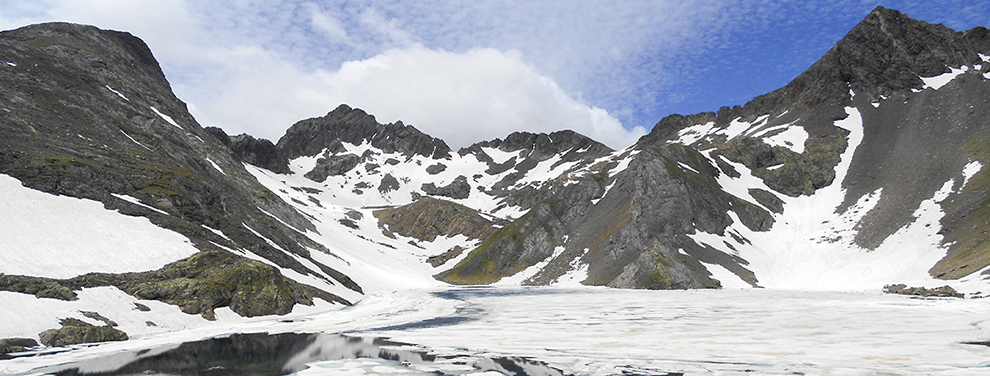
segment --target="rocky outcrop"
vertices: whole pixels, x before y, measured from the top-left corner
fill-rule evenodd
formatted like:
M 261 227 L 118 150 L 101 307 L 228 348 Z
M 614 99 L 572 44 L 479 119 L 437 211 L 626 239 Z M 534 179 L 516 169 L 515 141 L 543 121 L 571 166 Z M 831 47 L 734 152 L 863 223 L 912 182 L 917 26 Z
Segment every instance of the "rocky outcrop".
M 949 72 L 949 68 L 982 63 L 978 54 L 988 52 L 987 46 L 990 41 L 985 28 L 976 28 L 967 32 L 957 32 L 939 24 L 931 24 L 913 19 L 895 10 L 878 7 L 856 26 L 823 57 L 785 87 L 763 96 L 758 97 L 746 105 L 749 113 L 781 112 L 794 105 L 813 107 L 825 104 L 845 106 L 850 103 L 849 89 L 874 99 L 915 88 L 921 88 L 923 84 L 919 77 L 930 77 Z
M 936 288 L 914 287 L 908 287 L 903 284 L 885 285 L 883 289 L 884 293 L 893 294 L 908 295 L 926 297 L 943 297 L 964 298 L 964 294 L 959 293 L 954 289 L 948 285 Z
M 61 320 L 62 328 L 49 330 L 43 332 L 39 334 L 40 339 L 42 344 L 46 346 L 66 346 L 87 343 L 94 343 L 116 341 L 124 341 L 128 339 L 127 334 L 117 329 L 110 325 L 96 326 L 77 319 L 68 318 Z
M 113 286 L 140 299 L 156 300 L 179 306 L 182 311 L 189 314 L 199 314 L 208 319 L 215 319 L 214 308 L 230 307 L 233 312 L 246 317 L 289 313 L 295 304 L 313 305 L 313 299 L 318 298 L 328 302 L 349 305 L 349 302 L 337 296 L 312 287 L 300 284 L 282 276 L 278 270 L 266 264 L 222 251 L 210 251 L 196 254 L 186 259 L 175 262 L 155 271 L 122 274 L 92 273 L 65 280 L 25 276 L 0 275 L 0 290 L 32 294 L 38 297 L 65 300 L 77 300 L 75 291 L 85 288 Z
M 537 134 L 526 132 L 515 132 L 507 136 L 505 140 L 497 139 L 477 143 L 457 151 L 461 155 L 473 154 L 479 160 L 488 164 L 490 168 L 485 172 L 493 176 L 514 168 L 515 173 L 505 178 L 499 185 L 504 187 L 512 184 L 538 163 L 559 155 L 560 159 L 555 165 L 582 160 L 594 159 L 612 153 L 612 149 L 579 133 L 569 130 L 563 130 L 547 134 L 543 133 Z M 494 148 L 504 152 L 515 152 L 519 155 L 501 163 L 495 163 L 491 157 L 484 153 L 483 148 Z
M 28 338 L 4 338 L 0 340 L 0 360 L 10 358 L 6 354 L 25 351 L 30 348 L 37 347 L 38 343 L 34 339 Z
M 434 183 L 424 183 L 421 188 L 424 193 L 433 196 L 439 196 L 448 197 L 454 199 L 463 199 L 468 198 L 471 190 L 471 188 L 465 176 L 461 175 L 447 185 L 442 187 L 436 187 Z
M 473 239 L 484 239 L 491 235 L 495 230 L 496 223 L 481 216 L 478 211 L 459 204 L 444 200 L 427 197 L 423 197 L 415 202 L 401 207 L 379 210 L 374 212 L 374 216 L 391 232 L 425 241 L 432 242 L 439 236 L 451 237 L 457 235 L 463 235 Z
M 314 181 L 319 182 L 324 182 L 328 176 L 339 176 L 355 168 L 361 161 L 361 157 L 354 154 L 336 154 L 334 155 L 328 155 L 318 159 L 316 165 L 313 170 L 307 172 L 304 176 Z
M 938 202 L 945 214 L 940 224 L 947 255 L 928 271 L 934 278 L 956 279 L 990 266 L 990 235 L 985 230 L 990 224 L 990 185 L 986 184 L 988 171 L 978 171 L 965 187 L 960 186 L 962 169 L 970 163 L 990 164 L 986 143 L 990 125 L 984 121 L 990 114 L 985 74 L 989 69 L 979 54 L 990 54 L 990 31 L 981 27 L 962 32 L 912 19 L 899 12 L 878 7 L 822 58 L 785 87 L 757 98 L 743 106 L 690 116 L 672 115 L 662 120 L 639 144 L 649 144 L 676 139 L 681 129 L 710 122 L 717 127 L 726 127 L 732 120 L 753 121 L 760 116 L 770 116 L 764 129 L 781 126 L 800 127 L 809 135 L 802 153 L 767 144 L 761 139 L 743 135 L 731 140 L 715 137 L 694 143 L 700 149 L 716 148 L 713 154 L 746 166 L 775 192 L 793 197 L 811 194 L 828 185 L 842 184 L 846 197 L 836 212 L 844 212 L 864 196 L 883 190 L 878 202 L 857 225 L 854 241 L 857 246 L 870 250 L 878 248 L 886 239 L 916 220 L 915 210 L 952 179 L 956 182 L 949 197 Z M 831 124 L 846 116 L 844 107 L 853 107 L 862 116 L 864 135 L 843 181 L 834 181 L 838 155 L 848 147 L 848 132 Z M 921 77 L 934 77 L 965 66 L 970 69 L 939 89 L 925 88 Z M 758 192 L 753 195 L 764 206 L 774 211 L 781 210 L 771 196 Z M 716 158 L 722 171 L 732 176 L 731 166 Z

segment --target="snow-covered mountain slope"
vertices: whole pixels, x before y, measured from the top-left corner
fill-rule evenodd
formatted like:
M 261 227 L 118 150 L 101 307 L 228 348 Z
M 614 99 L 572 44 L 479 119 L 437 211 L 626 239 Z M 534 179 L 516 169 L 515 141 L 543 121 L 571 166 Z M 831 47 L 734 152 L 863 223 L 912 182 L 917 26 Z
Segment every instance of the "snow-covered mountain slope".
M 484 275 L 486 263 L 509 264 L 507 275 L 539 263 L 546 266 L 529 283 L 551 283 L 568 271 L 585 269 L 583 283 L 624 287 L 673 288 L 683 287 L 744 286 L 814 289 L 877 289 L 894 282 L 931 286 L 948 283 L 972 293 L 985 288 L 989 261 L 986 245 L 990 197 L 986 185 L 987 108 L 989 31 L 981 27 L 962 33 L 908 18 L 897 12 L 879 7 L 823 58 L 785 88 L 757 98 L 745 106 L 688 116 L 673 115 L 663 120 L 633 147 L 624 172 L 603 179 L 609 193 L 591 198 L 556 194 L 544 197 L 553 205 L 507 227 L 543 235 L 507 234 L 538 246 L 475 250 L 484 262 L 459 265 L 452 274 Z M 559 207 L 582 207 L 572 219 L 561 214 Z
M 177 328 L 168 322 L 210 324 L 209 320 L 233 315 L 252 316 L 289 313 L 298 305 L 343 305 L 362 296 L 360 287 L 344 275 L 316 260 L 329 250 L 300 234 L 298 229 L 314 228 L 310 221 L 258 183 L 229 150 L 201 128 L 174 94 L 146 44 L 129 34 L 70 24 L 43 24 L 0 33 L 0 60 L 9 61 L 0 72 L 0 172 L 4 225 L 0 227 L 0 287 L 4 293 L 59 300 L 42 308 L 5 299 L 4 310 L 29 313 L 40 323 L 50 324 L 66 318 L 98 323 L 79 311 L 126 312 L 132 317 L 109 319 L 140 323 L 130 334 Z M 36 327 L 5 319 L 3 332 L 38 338 Z M 134 311 L 138 301 L 152 312 Z M 89 294 L 92 288 L 106 293 Z
M 341 106 L 324 117 L 304 120 L 291 127 L 274 152 L 286 161 L 285 174 L 246 164 L 246 168 L 264 185 L 311 220 L 316 230 L 302 231 L 312 240 L 327 247 L 335 257 L 322 259 L 326 264 L 351 276 L 368 291 L 441 285 L 432 276 L 448 269 L 462 260 L 487 237 L 509 223 L 525 215 L 550 186 L 568 184 L 582 175 L 621 170 L 624 166 L 612 161 L 629 152 L 615 152 L 601 144 L 570 131 L 544 134 L 515 133 L 506 138 L 479 143 L 456 153 L 448 152 L 445 144 L 403 124 L 380 124 L 362 110 Z M 214 135 L 224 141 L 233 139 L 215 130 Z M 305 146 L 285 140 L 305 140 Z

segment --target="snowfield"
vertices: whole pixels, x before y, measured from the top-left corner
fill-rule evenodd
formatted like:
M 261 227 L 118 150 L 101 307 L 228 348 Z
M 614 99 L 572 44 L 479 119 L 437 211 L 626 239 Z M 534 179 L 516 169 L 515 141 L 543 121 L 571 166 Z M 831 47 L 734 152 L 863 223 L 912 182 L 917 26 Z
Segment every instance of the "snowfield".
M 91 272 L 121 273 L 154 270 L 167 264 L 190 256 L 198 251 L 185 236 L 156 226 L 148 218 L 127 216 L 104 208 L 102 202 L 54 195 L 24 187 L 18 180 L 0 173 L 0 236 L 0 273 L 56 278 L 69 278 Z

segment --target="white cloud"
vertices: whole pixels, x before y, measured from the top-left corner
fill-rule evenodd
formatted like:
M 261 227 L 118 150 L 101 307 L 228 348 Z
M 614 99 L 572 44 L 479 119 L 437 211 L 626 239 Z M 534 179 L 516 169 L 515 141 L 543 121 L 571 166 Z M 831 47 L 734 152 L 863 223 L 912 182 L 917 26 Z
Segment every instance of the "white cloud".
M 506 53 L 492 48 L 474 49 L 461 53 L 427 49 L 419 44 L 408 48 L 390 50 L 369 59 L 344 63 L 338 72 L 318 72 L 320 83 L 313 86 L 312 97 L 326 103 L 345 102 L 374 114 L 381 121 L 403 120 L 425 132 L 444 139 L 453 147 L 466 146 L 474 142 L 505 136 L 514 131 L 547 132 L 563 129 L 572 129 L 616 148 L 627 147 L 646 131 L 641 128 L 626 131 L 619 121 L 602 110 L 578 102 L 565 93 L 553 80 L 538 74 L 534 68 L 524 63 L 519 54 L 513 51 Z
M 215 61 L 223 60 L 235 66 L 241 74 L 231 77 L 223 92 L 204 101 L 195 101 L 195 115 L 203 124 L 218 124 L 231 133 L 243 132 L 276 140 L 289 125 L 303 118 L 321 116 L 342 103 L 365 110 L 384 123 L 401 120 L 433 136 L 442 138 L 455 149 L 479 141 L 505 137 L 513 131 L 548 132 L 564 129 L 572 129 L 616 148 L 628 146 L 646 131 L 642 128 L 627 130 L 604 110 L 580 103 L 569 96 L 553 81 L 538 74 L 514 52 L 505 53 L 494 49 L 474 49 L 462 54 L 428 49 L 419 44 L 408 48 L 394 49 L 368 59 L 344 63 L 339 71 L 302 72 L 270 51 L 254 48 L 215 51 L 210 58 Z

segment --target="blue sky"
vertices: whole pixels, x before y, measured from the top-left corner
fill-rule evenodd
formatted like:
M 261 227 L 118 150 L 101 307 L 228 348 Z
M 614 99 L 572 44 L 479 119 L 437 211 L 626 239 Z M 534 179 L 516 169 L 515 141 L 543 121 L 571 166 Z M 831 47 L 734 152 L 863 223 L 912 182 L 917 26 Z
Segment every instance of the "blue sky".
M 0 0 L 0 28 L 7 29 L 44 21 L 66 21 L 131 32 L 148 42 L 177 93 L 203 125 L 218 125 L 231 134 L 246 133 L 276 141 L 295 120 L 323 115 L 342 102 L 365 109 L 383 122 L 402 120 L 457 147 L 523 130 L 541 132 L 570 128 L 618 148 L 628 146 L 666 115 L 718 110 L 721 106 L 741 105 L 750 99 L 783 86 L 819 58 L 877 5 L 898 9 L 915 18 L 961 30 L 990 24 L 990 1 L 579 1 L 557 2 L 511 1 L 203 1 L 164 0 L 158 1 L 54 0 L 29 2 Z

